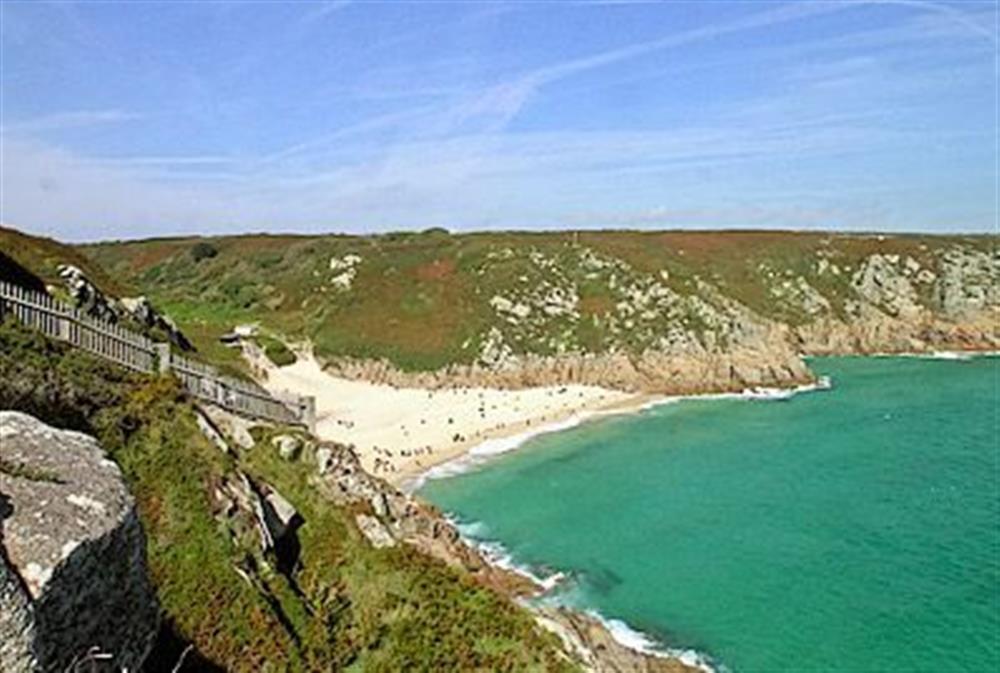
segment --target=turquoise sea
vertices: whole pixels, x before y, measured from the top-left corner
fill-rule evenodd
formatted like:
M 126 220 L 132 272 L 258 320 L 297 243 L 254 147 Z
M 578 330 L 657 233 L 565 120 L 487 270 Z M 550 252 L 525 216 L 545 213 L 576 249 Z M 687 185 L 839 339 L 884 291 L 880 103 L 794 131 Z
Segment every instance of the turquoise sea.
M 540 437 L 472 472 L 428 482 L 420 494 L 452 514 L 472 538 L 500 543 L 515 562 L 540 575 L 567 573 L 549 598 L 622 621 L 666 645 L 706 652 L 717 665 L 735 672 L 815 671 L 1000 671 L 1000 447 L 998 443 L 998 358 L 982 357 L 965 360 L 906 358 L 826 358 L 812 360 L 813 369 L 831 378 L 833 388 L 775 400 L 716 399 L 684 400 L 635 414 L 611 417 Z

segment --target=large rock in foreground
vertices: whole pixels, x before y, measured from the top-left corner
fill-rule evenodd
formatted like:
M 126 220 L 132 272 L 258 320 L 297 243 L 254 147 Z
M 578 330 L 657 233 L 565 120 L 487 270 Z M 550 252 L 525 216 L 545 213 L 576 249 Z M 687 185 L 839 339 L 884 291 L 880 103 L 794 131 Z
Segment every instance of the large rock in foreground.
M 85 669 L 102 671 L 139 670 L 159 626 L 158 607 L 146 573 L 144 537 L 132 499 L 120 471 L 92 437 L 80 433 L 55 429 L 23 413 L 0 411 L 0 566 L 0 633 L 5 638 L 0 650 L 0 671 L 63 671 L 86 660 Z

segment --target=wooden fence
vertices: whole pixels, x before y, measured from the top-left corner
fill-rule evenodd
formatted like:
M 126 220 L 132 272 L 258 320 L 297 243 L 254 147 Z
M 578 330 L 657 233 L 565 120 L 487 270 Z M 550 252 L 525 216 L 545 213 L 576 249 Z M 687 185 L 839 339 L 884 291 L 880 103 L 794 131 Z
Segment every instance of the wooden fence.
M 256 384 L 220 374 L 215 368 L 171 352 L 169 343 L 159 343 L 119 325 L 92 318 L 79 310 L 42 293 L 0 281 L 0 318 L 8 311 L 26 325 L 100 357 L 139 372 L 170 372 L 177 376 L 191 395 L 239 414 L 264 420 L 303 425 L 315 431 L 315 398 L 290 395 L 275 396 Z

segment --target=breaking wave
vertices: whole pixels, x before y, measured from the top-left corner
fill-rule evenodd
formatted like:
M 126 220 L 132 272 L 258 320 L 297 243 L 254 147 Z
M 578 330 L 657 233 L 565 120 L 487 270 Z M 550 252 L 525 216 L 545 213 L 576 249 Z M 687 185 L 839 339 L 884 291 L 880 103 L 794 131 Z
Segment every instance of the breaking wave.
M 824 375 L 815 383 L 788 388 L 752 388 L 740 392 L 666 396 L 649 401 L 637 407 L 580 412 L 566 419 L 513 435 L 486 440 L 474 446 L 464 454 L 427 470 L 404 485 L 404 490 L 411 493 L 419 490 L 427 481 L 452 477 L 463 474 L 478 468 L 487 463 L 496 456 L 513 451 L 536 437 L 573 428 L 587 421 L 603 417 L 626 415 L 632 413 L 639 413 L 686 400 L 786 400 L 798 394 L 824 390 L 832 387 L 832 381 Z
M 568 573 L 517 562 L 511 552 L 500 542 L 487 538 L 488 530 L 486 524 L 480 521 L 463 522 L 450 513 L 444 516 L 456 529 L 465 543 L 479 552 L 487 562 L 494 566 L 525 577 L 542 588 L 542 595 L 531 602 L 576 609 L 601 622 L 618 643 L 635 651 L 653 656 L 676 659 L 687 665 L 708 673 L 727 673 L 727 669 L 715 662 L 707 655 L 694 649 L 668 647 L 661 644 L 653 637 L 632 627 L 620 619 L 607 617 L 594 609 L 578 605 L 582 600 L 575 590 L 576 578 Z

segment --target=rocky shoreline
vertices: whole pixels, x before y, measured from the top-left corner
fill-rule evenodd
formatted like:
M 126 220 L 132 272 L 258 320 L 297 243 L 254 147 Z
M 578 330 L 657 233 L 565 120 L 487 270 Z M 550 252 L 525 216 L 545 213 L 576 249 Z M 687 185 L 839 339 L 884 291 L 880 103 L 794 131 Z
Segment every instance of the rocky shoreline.
M 942 351 L 990 352 L 1000 348 L 1000 315 L 985 313 L 969 321 L 951 322 L 934 319 L 917 322 L 903 321 L 874 316 L 862 323 L 849 324 L 833 318 L 788 330 L 785 343 L 771 349 L 675 354 L 650 351 L 636 356 L 624 353 L 604 354 L 569 354 L 557 356 L 525 356 L 508 359 L 501 368 L 492 368 L 479 365 L 455 365 L 431 372 L 406 372 L 385 361 L 336 358 L 324 363 L 324 371 L 335 377 L 405 388 L 420 388 L 435 390 L 474 387 L 517 389 L 558 385 L 593 385 L 636 394 L 682 395 L 741 391 L 751 388 L 788 387 L 813 383 L 817 380 L 802 357 L 828 355 L 870 355 L 886 353 L 932 353 Z
M 637 273 L 622 261 L 602 260 L 584 250 L 585 266 L 593 272 L 615 271 L 607 283 L 621 295 L 612 320 L 606 326 L 609 341 L 593 352 L 574 342 L 556 342 L 555 355 L 524 346 L 529 335 L 551 331 L 564 314 L 581 321 L 575 284 L 538 298 L 530 291 L 514 298 L 494 296 L 491 305 L 503 323 L 482 336 L 477 361 L 428 372 L 404 372 L 384 360 L 327 359 L 326 368 L 332 375 L 405 387 L 438 388 L 469 386 L 512 388 L 579 383 L 636 393 L 686 394 L 796 385 L 814 380 L 801 356 L 951 350 L 996 350 L 1000 344 L 1000 254 L 955 245 L 937 253 L 932 264 L 901 253 L 871 253 L 855 266 L 835 262 L 829 251 L 817 253 L 811 272 L 760 265 L 757 271 L 768 279 L 767 301 L 755 310 L 725 294 L 722 287 L 695 276 L 696 294 L 681 294 L 665 285 L 667 276 L 638 276 L 626 284 L 617 276 Z M 554 273 L 559 264 L 535 255 L 536 262 Z M 680 305 L 688 308 L 686 316 L 676 313 Z
M 315 485 L 335 504 L 353 507 L 358 528 L 374 547 L 382 547 L 409 544 L 428 555 L 469 573 L 480 584 L 490 587 L 523 604 L 523 599 L 539 595 L 545 588 L 525 575 L 495 565 L 462 538 L 456 528 L 434 507 L 398 490 L 387 482 L 364 472 L 356 455 L 348 446 L 322 442 L 316 449 L 318 468 Z M 576 660 L 597 673 L 694 673 L 705 669 L 674 656 L 640 652 L 620 643 L 602 622 L 590 616 L 562 608 L 537 608 L 524 606 L 532 611 L 541 626 L 556 633 L 563 642 L 568 657 Z

